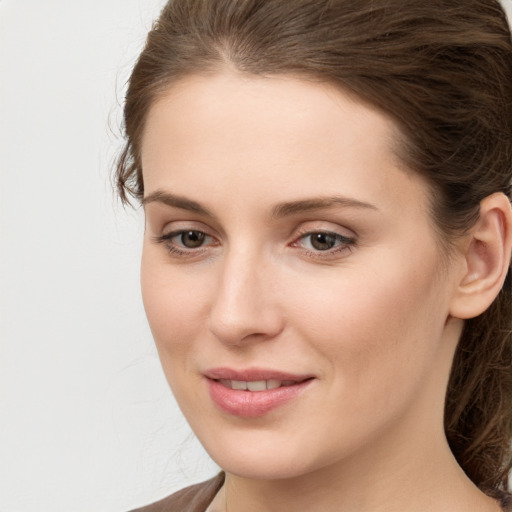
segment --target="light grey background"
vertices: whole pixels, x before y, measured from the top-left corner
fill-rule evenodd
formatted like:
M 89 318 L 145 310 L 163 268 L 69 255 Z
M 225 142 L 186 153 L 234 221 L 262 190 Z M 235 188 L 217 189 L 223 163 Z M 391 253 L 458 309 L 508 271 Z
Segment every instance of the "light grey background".
M 0 9 L 0 512 L 121 512 L 153 500 L 187 484 L 213 475 L 215 470 L 193 440 L 188 440 L 189 429 L 176 407 L 164 380 L 145 318 L 139 291 L 139 266 L 142 225 L 141 211 L 124 211 L 114 199 L 109 180 L 110 167 L 121 142 L 118 137 L 124 84 L 153 19 L 158 13 L 163 0 L 92 0 L 88 2 L 63 0 L 1 0 Z
M 123 512 L 135 506 L 153 501 L 176 489 L 214 474 L 217 469 L 205 456 L 176 407 L 164 380 L 143 312 L 138 278 L 143 215 L 138 211 L 124 211 L 115 201 L 108 181 L 112 160 L 119 148 L 120 105 L 128 73 L 163 0 L 91 0 L 87 3 L 64 0 L 0 0 L 0 512 Z M 512 17 L 511 0 L 503 1 Z

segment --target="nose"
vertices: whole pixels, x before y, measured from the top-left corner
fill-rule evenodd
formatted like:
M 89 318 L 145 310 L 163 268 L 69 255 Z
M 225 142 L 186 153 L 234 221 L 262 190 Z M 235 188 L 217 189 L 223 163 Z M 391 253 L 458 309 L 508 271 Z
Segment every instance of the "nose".
M 239 252 L 228 255 L 222 264 L 218 286 L 211 306 L 209 324 L 210 331 L 224 344 L 231 345 L 245 344 L 252 340 L 268 340 L 274 338 L 282 331 L 284 324 L 276 298 L 277 283 L 273 278 L 268 265 L 260 258 Z

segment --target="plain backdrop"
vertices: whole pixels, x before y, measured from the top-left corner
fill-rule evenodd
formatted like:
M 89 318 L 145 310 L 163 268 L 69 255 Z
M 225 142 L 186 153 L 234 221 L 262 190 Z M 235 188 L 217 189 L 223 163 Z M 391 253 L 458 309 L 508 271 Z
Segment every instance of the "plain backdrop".
M 139 288 L 139 266 L 143 216 L 139 210 L 125 210 L 115 201 L 110 182 L 112 162 L 120 147 L 119 126 L 125 82 L 147 32 L 163 4 L 163 0 L 0 0 L 0 512 L 122 512 L 155 500 L 183 486 L 212 476 L 218 469 L 207 458 L 176 407 L 163 376 L 144 315 Z M 503 2 L 512 18 L 511 0 Z
M 163 4 L 162 0 L 0 0 L 0 465 L 0 512 L 122 512 L 164 496 L 187 484 L 215 475 L 216 469 L 191 435 L 167 388 L 145 318 L 139 290 L 139 266 L 142 231 L 142 212 L 125 210 L 115 201 L 110 182 L 111 163 L 120 146 L 119 128 L 124 85 L 151 23 Z

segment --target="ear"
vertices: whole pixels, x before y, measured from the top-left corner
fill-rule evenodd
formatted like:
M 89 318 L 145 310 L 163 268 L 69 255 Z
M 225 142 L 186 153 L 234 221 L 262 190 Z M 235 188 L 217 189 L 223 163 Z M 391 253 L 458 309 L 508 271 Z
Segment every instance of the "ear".
M 495 193 L 481 201 L 479 219 L 468 236 L 464 238 L 462 275 L 457 284 L 457 288 L 451 302 L 450 313 L 452 317 L 467 319 L 475 317 L 482 313 L 492 304 L 502 287 L 509 268 L 512 248 L 512 210 L 509 199 L 502 193 Z

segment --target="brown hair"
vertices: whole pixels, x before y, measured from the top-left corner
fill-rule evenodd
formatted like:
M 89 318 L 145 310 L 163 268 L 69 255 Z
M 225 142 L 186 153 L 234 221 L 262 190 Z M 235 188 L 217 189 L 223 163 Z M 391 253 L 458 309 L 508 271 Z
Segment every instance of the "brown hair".
M 140 143 L 149 107 L 170 84 L 189 74 L 208 73 L 228 68 L 247 74 L 262 75 L 290 74 L 335 83 L 391 115 L 401 130 L 401 156 L 408 167 L 421 174 L 433 186 L 433 217 L 445 243 L 469 229 L 478 217 L 480 201 L 498 190 L 510 196 L 512 159 L 512 42 L 506 16 L 496 0 L 170 0 L 151 31 L 130 78 L 124 112 L 127 143 L 118 160 L 116 177 L 119 196 L 126 202 L 130 196 L 141 199 L 144 189 L 140 156 Z M 512 319 L 510 268 L 504 288 L 489 309 L 478 317 L 467 321 L 455 357 L 446 397 L 445 428 L 452 451 L 470 478 L 489 495 L 502 498 L 508 496 L 508 474 L 511 467 L 512 407 L 511 329 Z

